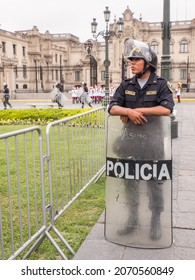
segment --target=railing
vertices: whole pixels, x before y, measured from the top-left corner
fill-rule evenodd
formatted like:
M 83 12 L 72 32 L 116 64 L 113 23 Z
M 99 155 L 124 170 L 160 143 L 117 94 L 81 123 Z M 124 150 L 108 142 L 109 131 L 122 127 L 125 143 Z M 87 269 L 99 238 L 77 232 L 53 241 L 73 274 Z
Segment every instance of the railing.
M 37 126 L 17 131 L 0 135 L 1 149 L 0 155 L 1 167 L 0 193 L 1 195 L 0 201 L 1 207 L 1 219 L 0 242 L 1 248 L 0 259 L 10 258 L 14 259 L 39 236 L 46 230 L 45 201 L 43 170 L 42 132 Z
M 50 123 L 46 129 L 46 141 L 43 141 L 43 137 L 40 128 L 36 127 L 28 128 L 13 132 L 0 135 L 0 159 L 1 163 L 0 200 L 0 259 L 28 258 L 31 253 L 40 246 L 44 239 L 48 238 L 58 251 L 63 259 L 68 259 L 49 232 L 53 230 L 74 256 L 74 251 L 63 236 L 56 227 L 55 222 L 88 186 L 105 171 L 105 108 L 100 108 L 79 115 Z M 43 147 L 47 148 L 46 155 L 43 155 Z M 47 212 L 51 213 L 49 222 L 47 218 Z M 43 164 L 47 164 L 45 168 Z

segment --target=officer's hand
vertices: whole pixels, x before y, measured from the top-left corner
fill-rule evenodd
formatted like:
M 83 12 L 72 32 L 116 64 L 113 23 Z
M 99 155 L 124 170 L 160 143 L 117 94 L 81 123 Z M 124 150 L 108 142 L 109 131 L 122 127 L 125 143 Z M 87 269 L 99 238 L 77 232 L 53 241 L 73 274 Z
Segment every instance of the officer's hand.
M 141 112 L 131 109 L 128 111 L 128 116 L 131 121 L 135 124 L 143 124 L 147 122 L 147 120 L 143 115 Z
M 129 120 L 128 116 L 120 116 L 120 118 L 123 123 L 127 123 Z

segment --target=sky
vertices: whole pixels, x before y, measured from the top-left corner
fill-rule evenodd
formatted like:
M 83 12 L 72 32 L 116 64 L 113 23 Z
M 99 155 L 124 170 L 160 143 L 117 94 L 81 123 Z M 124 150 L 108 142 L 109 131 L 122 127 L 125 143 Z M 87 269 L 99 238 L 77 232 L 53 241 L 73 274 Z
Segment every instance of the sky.
M 97 32 L 105 30 L 104 13 L 105 7 L 108 6 L 111 13 L 110 22 L 113 22 L 114 17 L 119 18 L 128 6 L 133 13 L 135 18 L 139 19 L 141 14 L 143 21 L 154 22 L 159 22 L 163 21 L 163 4 L 164 0 L 94 0 L 15 0 L 1 0 L 1 6 L 0 29 L 6 30 L 12 32 L 22 30 L 27 30 L 32 29 L 33 26 L 37 26 L 40 32 L 44 33 L 48 30 L 51 34 L 64 33 L 70 33 L 78 37 L 82 43 L 93 37 L 91 33 L 91 23 L 94 17 L 98 21 Z M 194 0 L 170 0 L 170 21 L 181 20 L 190 20 L 195 18 Z

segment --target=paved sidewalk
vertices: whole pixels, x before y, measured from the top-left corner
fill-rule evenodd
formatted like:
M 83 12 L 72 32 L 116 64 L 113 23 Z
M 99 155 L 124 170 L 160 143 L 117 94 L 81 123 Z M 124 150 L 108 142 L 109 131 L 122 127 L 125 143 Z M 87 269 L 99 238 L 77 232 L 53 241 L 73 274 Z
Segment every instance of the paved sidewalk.
M 29 100 L 27 99 L 23 100 L 13 99 L 15 100 L 10 100 L 11 105 L 12 103 L 12 108 L 15 109 L 32 109 L 33 107 L 29 105 L 33 105 L 32 104 L 38 105 L 37 108 L 49 108 L 51 107 L 46 105 L 49 105 L 47 104 L 52 105 L 50 104 L 54 105 L 54 108 L 58 108 L 58 107 L 57 103 L 51 103 L 51 100 L 49 99 L 37 99 Z M 81 109 L 82 105 L 83 104 L 79 103 L 73 104 L 71 99 L 67 99 L 65 103 L 63 108 L 66 109 Z M 93 102 L 93 108 L 98 108 L 102 106 L 101 103 L 95 104 Z M 85 103 L 84 109 L 86 109 L 91 108 L 86 104 Z M 0 106 L 0 110 L 3 109 L 3 104 Z M 9 107 L 8 105 L 8 109 L 10 109 Z
M 128 247 L 114 244 L 105 240 L 104 235 L 104 212 L 100 217 L 98 221 L 74 257 L 75 260 L 195 260 L 195 103 L 187 102 L 183 102 L 179 104 L 176 103 L 177 117 L 179 128 L 179 136 L 177 139 L 173 139 L 172 143 L 173 165 L 173 244 L 170 248 L 162 249 L 144 249 Z

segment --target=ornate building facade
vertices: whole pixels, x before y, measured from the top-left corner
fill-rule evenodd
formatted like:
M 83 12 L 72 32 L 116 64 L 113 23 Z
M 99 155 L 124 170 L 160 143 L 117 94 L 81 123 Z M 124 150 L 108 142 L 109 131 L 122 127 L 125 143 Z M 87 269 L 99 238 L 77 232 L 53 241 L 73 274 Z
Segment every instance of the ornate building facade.
M 90 38 L 88 42 L 81 43 L 78 37 L 68 33 L 64 34 L 50 34 L 48 30 L 43 34 L 39 32 L 38 28 L 35 26 L 30 30 L 15 31 L 14 33 L 0 29 L 0 87 L 1 91 L 5 82 L 9 87 L 15 98 L 21 98 L 21 94 L 27 98 L 32 92 L 41 93 L 47 93 L 51 92 L 56 82 L 61 82 L 66 92 L 76 86 L 80 86 L 83 81 L 92 86 L 95 84 L 103 86 L 106 82 L 104 77 L 105 71 L 104 63 L 105 57 L 105 42 L 100 42 Z M 151 46 L 158 56 L 158 74 L 161 75 L 162 39 L 162 22 L 150 23 L 134 18 L 132 11 L 127 7 L 123 14 L 124 28 L 120 37 L 111 37 L 109 41 L 109 55 L 110 65 L 109 70 L 110 84 L 114 87 L 118 86 L 121 80 L 132 75 L 126 57 L 128 53 L 127 40 L 130 38 L 146 42 Z M 179 21 L 171 22 L 170 55 L 170 81 L 174 88 L 179 80 L 184 86 L 188 86 L 191 92 L 195 87 L 195 19 L 185 21 Z M 115 19 L 110 25 L 110 30 L 117 32 L 117 23 Z

